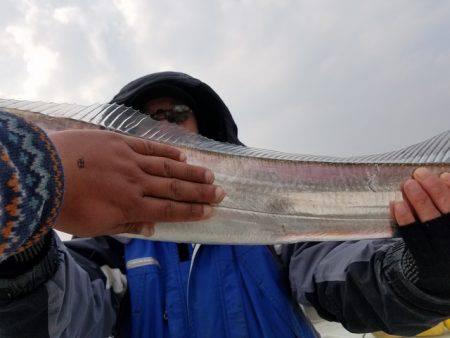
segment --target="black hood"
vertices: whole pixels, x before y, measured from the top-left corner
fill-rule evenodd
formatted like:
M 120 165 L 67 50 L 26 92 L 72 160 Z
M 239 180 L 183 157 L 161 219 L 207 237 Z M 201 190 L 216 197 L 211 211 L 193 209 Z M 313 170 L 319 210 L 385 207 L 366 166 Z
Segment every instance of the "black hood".
M 164 96 L 169 96 L 181 99 L 193 109 L 196 117 L 200 134 L 207 137 L 218 141 L 236 144 L 242 144 L 239 140 L 237 134 L 237 127 L 227 107 L 214 90 L 205 83 L 186 74 L 177 72 L 161 72 L 144 76 L 133 81 L 124 86 L 116 96 L 111 101 L 111 103 L 123 104 L 134 108 L 138 110 L 142 109 L 145 103 L 152 99 Z

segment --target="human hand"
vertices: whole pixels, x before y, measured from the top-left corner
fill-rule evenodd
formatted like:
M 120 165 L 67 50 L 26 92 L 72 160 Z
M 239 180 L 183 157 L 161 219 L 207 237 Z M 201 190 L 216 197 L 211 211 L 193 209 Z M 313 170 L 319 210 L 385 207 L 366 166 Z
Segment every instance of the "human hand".
M 416 219 L 423 223 L 437 218 L 450 212 L 450 173 L 444 173 L 439 177 L 433 174 L 427 169 L 423 167 L 414 171 L 413 178 L 406 181 L 402 187 L 403 197 L 403 201 L 395 202 L 392 206 L 392 214 L 398 225 L 403 226 L 416 222 Z
M 405 244 L 409 252 L 402 257 L 403 274 L 420 289 L 434 295 L 442 295 L 446 297 L 450 296 L 450 267 L 450 176 L 447 172 L 438 177 L 425 168 L 419 168 L 413 173 L 413 178 L 406 181 L 402 186 L 403 201 L 392 203 L 392 214 L 399 226 L 398 232 Z M 412 262 L 409 257 L 413 258 Z
M 209 218 L 214 210 L 209 204 L 220 203 L 225 195 L 223 189 L 212 184 L 215 177 L 210 170 L 184 163 L 186 156 L 179 150 L 170 146 L 105 131 L 76 130 L 53 133 L 49 135 L 61 158 L 65 177 L 65 190 L 63 203 L 55 228 L 77 236 L 94 236 L 124 233 L 139 233 L 150 236 L 153 232 L 154 222 L 194 221 Z

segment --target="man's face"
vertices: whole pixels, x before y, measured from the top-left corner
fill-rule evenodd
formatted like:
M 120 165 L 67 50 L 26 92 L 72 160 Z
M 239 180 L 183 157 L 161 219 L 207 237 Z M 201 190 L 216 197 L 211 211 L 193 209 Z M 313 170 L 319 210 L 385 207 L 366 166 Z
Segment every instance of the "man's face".
M 164 116 L 164 112 L 170 111 L 169 115 L 176 118 L 177 112 L 174 108 L 176 106 L 184 105 L 183 103 L 175 99 L 168 97 L 163 97 L 161 98 L 153 99 L 146 103 L 144 107 L 144 113 L 152 117 L 157 116 Z M 177 124 L 186 129 L 194 133 L 198 133 L 198 127 L 197 122 L 195 116 L 192 111 L 186 112 L 179 112 L 183 116 L 187 116 L 185 120 L 177 123 Z M 162 121 L 169 123 L 165 117 Z M 160 118 L 157 119 L 160 120 Z

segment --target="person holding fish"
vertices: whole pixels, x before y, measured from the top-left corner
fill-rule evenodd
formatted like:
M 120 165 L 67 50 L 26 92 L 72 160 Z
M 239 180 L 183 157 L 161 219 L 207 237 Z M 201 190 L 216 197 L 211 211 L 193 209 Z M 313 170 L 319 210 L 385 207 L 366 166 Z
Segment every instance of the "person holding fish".
M 214 174 L 207 169 L 186 164 L 184 155 L 176 148 L 101 131 L 67 131 L 46 135 L 38 128 L 10 114 L 0 113 L 1 188 L 0 269 L 0 336 L 20 337 L 319 337 L 297 303 L 312 305 L 324 319 L 341 322 L 351 332 L 383 331 L 403 335 L 414 335 L 450 317 L 450 180 L 448 172 L 437 177 L 425 168 L 418 168 L 402 188 L 405 198 L 392 204 L 392 216 L 400 226 L 400 238 L 336 242 L 310 242 L 285 245 L 280 248 L 260 245 L 208 245 L 163 242 L 117 237 L 117 233 L 130 232 L 152 235 L 155 223 L 199 220 L 211 217 L 214 205 L 221 202 L 227 192 L 213 184 Z M 130 106 L 155 119 L 177 124 L 191 131 L 218 141 L 239 144 L 237 128 L 227 107 L 216 93 L 204 83 L 183 73 L 165 72 L 145 76 L 128 84 L 114 97 L 113 102 Z M 54 228 L 77 236 L 63 243 L 55 233 Z

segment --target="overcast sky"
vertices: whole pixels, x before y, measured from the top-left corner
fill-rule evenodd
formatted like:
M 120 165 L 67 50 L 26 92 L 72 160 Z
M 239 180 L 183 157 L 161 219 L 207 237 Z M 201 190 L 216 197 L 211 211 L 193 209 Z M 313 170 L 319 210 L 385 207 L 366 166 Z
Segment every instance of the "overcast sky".
M 0 97 L 76 102 L 87 104 L 109 100 L 124 84 L 137 77 L 148 73 L 165 70 L 183 71 L 199 78 L 213 87 L 228 105 L 239 126 L 241 139 L 248 145 L 299 153 L 338 155 L 384 152 L 419 141 L 450 128 L 450 1 L 315 1 L 123 1 L 32 1 L 2 0 L 0 4 Z

